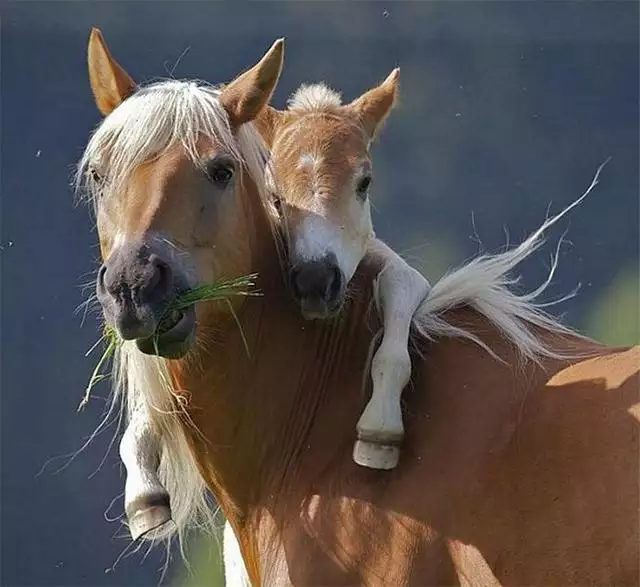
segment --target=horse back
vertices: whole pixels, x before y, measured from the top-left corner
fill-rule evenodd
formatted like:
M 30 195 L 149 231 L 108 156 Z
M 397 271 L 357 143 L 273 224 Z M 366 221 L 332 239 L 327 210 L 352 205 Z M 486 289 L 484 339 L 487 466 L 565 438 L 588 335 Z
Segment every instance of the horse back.
M 315 481 L 313 499 L 305 500 L 282 536 L 293 584 L 423 585 L 427 584 L 506 585 L 572 585 L 638 584 L 639 555 L 638 514 L 638 443 L 640 347 L 612 350 L 578 337 L 556 337 L 553 344 L 561 351 L 588 354 L 590 358 L 522 363 L 509 345 L 489 330 L 483 333 L 483 324 L 472 311 L 460 311 L 459 323 L 476 323 L 477 330 L 504 361 L 500 362 L 472 342 L 450 339 L 438 341 L 422 349 L 423 357 L 415 356 L 415 377 L 404 395 L 406 435 L 400 466 L 391 472 L 369 471 L 355 465 L 347 454 Z

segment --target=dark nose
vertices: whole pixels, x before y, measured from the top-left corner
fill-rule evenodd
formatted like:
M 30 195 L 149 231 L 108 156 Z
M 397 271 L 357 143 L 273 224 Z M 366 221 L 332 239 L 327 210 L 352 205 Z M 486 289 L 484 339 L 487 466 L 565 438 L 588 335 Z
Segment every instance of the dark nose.
M 156 301 L 166 297 L 171 288 L 172 277 L 170 266 L 156 255 L 151 254 L 147 256 L 139 255 L 134 266 L 127 266 L 127 255 L 121 255 L 111 265 L 103 264 L 99 271 L 98 286 L 114 298 L 125 297 L 129 294 L 141 303 L 152 304 Z
M 293 267 L 290 275 L 292 288 L 294 295 L 298 300 L 307 299 L 313 299 L 320 300 L 328 304 L 332 304 L 336 302 L 342 293 L 343 285 L 343 275 L 341 270 L 335 263 L 328 260 L 322 260 L 318 261 L 311 261 L 300 264 Z
M 150 337 L 156 331 L 158 314 L 164 310 L 173 291 L 173 276 L 169 264 L 143 244 L 142 246 L 124 246 L 113 253 L 106 263 L 102 265 L 98 273 L 97 286 L 98 297 L 103 306 L 108 305 L 112 307 L 111 315 L 121 337 L 127 340 Z

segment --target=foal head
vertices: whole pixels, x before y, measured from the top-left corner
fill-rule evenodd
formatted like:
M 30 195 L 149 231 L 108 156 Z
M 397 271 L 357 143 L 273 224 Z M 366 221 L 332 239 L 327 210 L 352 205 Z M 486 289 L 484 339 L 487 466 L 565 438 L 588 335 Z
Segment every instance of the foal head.
M 162 320 L 170 299 L 188 288 L 249 273 L 251 229 L 247 224 L 246 190 L 252 185 L 255 191 L 263 180 L 265 154 L 259 136 L 248 122 L 254 119 L 269 101 L 282 68 L 283 41 L 277 41 L 259 63 L 221 90 L 201 83 L 171 80 L 139 88 L 121 66 L 112 58 L 98 29 L 92 30 L 88 52 L 90 82 L 98 108 L 105 117 L 88 144 L 80 166 L 79 177 L 83 177 L 95 207 L 103 263 L 97 277 L 97 293 L 106 320 L 126 340 L 135 340 L 140 351 L 172 358 L 183 356 L 195 338 L 195 310 L 189 309 Z
M 369 199 L 369 190 L 372 180 L 372 167 L 369 146 L 394 104 L 398 88 L 399 72 L 396 68 L 381 85 L 367 92 L 349 104 L 342 106 L 340 95 L 323 85 L 302 86 L 291 98 L 288 110 L 282 112 L 269 107 L 256 119 L 256 125 L 271 151 L 271 160 L 267 170 L 266 184 L 279 202 L 289 250 L 291 289 L 307 318 L 326 318 L 336 313 L 342 305 L 347 285 L 364 255 L 373 232 Z

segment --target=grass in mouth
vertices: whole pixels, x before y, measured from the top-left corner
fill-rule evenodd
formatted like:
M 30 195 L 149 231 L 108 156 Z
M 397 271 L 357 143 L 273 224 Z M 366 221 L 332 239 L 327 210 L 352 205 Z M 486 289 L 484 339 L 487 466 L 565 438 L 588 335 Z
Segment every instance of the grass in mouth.
M 204 285 L 188 290 L 171 300 L 159 322 L 160 326 L 165 321 L 170 319 L 171 314 L 176 311 L 180 312 L 200 302 L 215 301 L 226 301 L 240 330 L 246 348 L 248 353 L 248 346 L 238 320 L 228 299 L 234 296 L 255 296 L 261 293 L 255 289 L 255 280 L 258 274 L 252 274 L 246 276 Z M 122 342 L 117 332 L 113 327 L 106 325 L 102 336 L 89 350 L 85 356 L 89 356 L 100 344 L 105 343 L 104 350 L 93 371 L 83 397 L 78 407 L 78 412 L 87 405 L 93 388 L 100 382 L 110 376 L 105 372 L 105 368 L 112 358 L 117 348 Z

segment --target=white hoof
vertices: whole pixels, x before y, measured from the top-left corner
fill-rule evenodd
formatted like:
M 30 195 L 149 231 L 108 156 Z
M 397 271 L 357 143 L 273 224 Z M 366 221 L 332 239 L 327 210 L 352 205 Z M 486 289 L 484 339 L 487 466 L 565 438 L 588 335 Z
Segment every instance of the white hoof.
M 400 449 L 397 445 L 382 444 L 361 440 L 357 440 L 354 446 L 353 455 L 353 459 L 355 463 L 364 467 L 383 470 L 389 470 L 393 469 L 398 465 L 400 456 Z
M 158 529 L 166 523 L 171 521 L 171 512 L 168 496 L 154 496 L 154 497 L 144 501 L 140 500 L 127 509 L 127 519 L 130 532 L 133 542 L 144 536 L 149 534 Z

